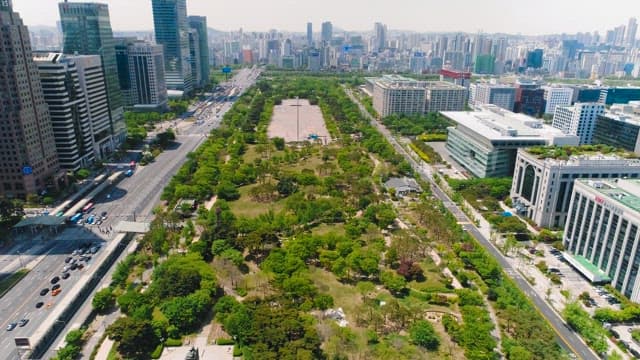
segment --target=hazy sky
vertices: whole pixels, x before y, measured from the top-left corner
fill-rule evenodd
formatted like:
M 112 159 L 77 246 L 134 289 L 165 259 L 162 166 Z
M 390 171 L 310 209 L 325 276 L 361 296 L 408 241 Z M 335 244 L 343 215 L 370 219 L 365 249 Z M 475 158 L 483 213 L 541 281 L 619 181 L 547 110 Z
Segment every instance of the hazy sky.
M 390 29 L 429 31 L 503 32 L 528 34 L 571 33 L 598 30 L 602 34 L 604 30 L 627 22 L 630 16 L 640 17 L 640 0 L 609 0 L 604 2 L 589 0 L 351 0 L 187 0 L 188 14 L 207 16 L 209 27 L 221 30 L 236 30 L 241 27 L 246 31 L 264 31 L 274 29 L 305 32 L 307 21 L 314 23 L 314 32 L 318 32 L 322 21 L 331 21 L 335 26 L 348 30 L 371 30 L 375 21 L 386 23 Z M 151 9 L 151 0 L 104 0 L 100 2 L 109 4 L 113 30 L 152 30 L 153 24 Z M 13 0 L 15 10 L 20 12 L 27 25 L 54 25 L 59 18 L 57 5 L 60 0 Z

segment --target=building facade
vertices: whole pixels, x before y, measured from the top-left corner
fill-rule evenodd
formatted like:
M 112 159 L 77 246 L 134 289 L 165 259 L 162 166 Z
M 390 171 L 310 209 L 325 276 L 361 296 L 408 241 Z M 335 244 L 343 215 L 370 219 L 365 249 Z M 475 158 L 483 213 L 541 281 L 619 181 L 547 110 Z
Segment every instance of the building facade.
M 156 43 L 163 46 L 166 82 L 168 89 L 177 91 L 181 91 L 186 94 L 190 94 L 194 88 L 194 82 L 191 69 L 189 49 L 189 25 L 187 19 L 187 13 L 186 0 L 152 0 L 152 7 L 154 23 L 154 28 Z
M 620 148 L 640 154 L 640 116 L 636 114 L 633 106 L 617 106 L 615 105 L 610 108 L 610 111 L 598 116 L 594 129 L 593 138 L 593 143 L 600 144 L 604 144 Z
M 553 115 L 557 106 L 570 106 L 573 98 L 573 89 L 566 87 L 552 87 L 546 86 L 541 88 L 545 91 L 544 92 L 545 108 L 544 113 Z
M 580 145 L 591 144 L 593 139 L 593 135 L 596 121 L 599 115 L 603 114 L 605 110 L 604 104 L 596 103 L 577 103 L 573 106 L 560 106 L 556 107 L 552 123 L 552 127 L 559 129 L 568 134 L 577 135 L 580 139 Z
M 118 73 L 114 39 L 111 27 L 108 5 L 97 3 L 70 3 L 65 1 L 59 4 L 59 8 L 64 42 L 63 48 L 64 54 L 77 55 L 100 55 L 107 91 L 107 101 L 110 119 L 111 143 L 109 147 L 109 153 L 114 151 L 126 140 L 126 126 L 124 120 L 124 103 L 120 87 Z
M 197 43 L 199 61 L 197 63 L 199 67 L 198 75 L 194 80 L 198 87 L 202 88 L 207 86 L 210 82 L 210 70 L 208 58 L 209 50 L 208 40 L 207 19 L 205 16 L 189 16 L 188 19 L 190 28 L 196 31 L 198 40 Z
M 640 181 L 633 179 L 610 179 L 608 180 L 576 180 L 571 200 L 567 223 L 565 227 L 563 240 L 566 250 L 579 260 L 590 265 L 583 268 L 595 267 L 596 271 L 602 273 L 605 281 L 611 280 L 611 285 L 634 302 L 640 302 L 640 282 L 637 275 L 640 264 L 639 233 L 640 221 Z
M 44 98 L 37 67 L 33 60 L 28 30 L 17 13 L 13 11 L 11 1 L 0 1 L 0 37 L 5 41 L 0 41 L 0 183 L 0 195 L 9 198 L 25 198 L 27 194 L 39 193 L 50 185 L 57 186 L 57 178 L 60 170 L 53 129 L 48 108 Z
M 49 109 L 60 166 L 65 170 L 74 171 L 91 166 L 97 158 L 94 147 L 94 137 L 92 124 L 88 113 L 86 93 L 80 82 L 74 58 L 57 53 L 36 53 L 33 58 L 38 67 L 45 100 Z M 95 54 L 93 58 L 100 59 Z
M 515 102 L 516 90 L 514 87 L 506 85 L 488 84 L 486 83 L 470 84 L 470 94 L 469 101 L 471 105 L 476 106 L 487 105 L 492 104 L 509 111 L 513 111 Z
M 387 116 L 393 114 L 421 114 L 429 112 L 448 111 L 460 111 L 464 109 L 466 92 L 465 88 L 451 83 L 438 81 L 416 81 L 416 80 L 393 75 L 389 75 L 379 78 L 371 79 L 367 80 L 372 83 L 373 93 L 373 105 L 375 110 L 382 116 Z
M 513 174 L 516 157 L 518 148 L 540 145 L 578 145 L 578 137 L 564 134 L 559 130 L 543 124 L 541 120 L 524 115 L 510 112 L 493 105 L 484 105 L 474 112 L 441 112 L 445 117 L 452 121 L 455 125 L 448 129 L 448 136 L 446 147 L 452 157 L 473 175 L 480 178 L 489 177 L 507 177 Z
M 128 83 L 127 90 L 122 89 L 129 101 L 128 105 L 136 109 L 146 110 L 163 111 L 167 109 L 168 105 L 168 99 L 167 90 L 164 73 L 164 63 L 163 50 L 162 46 L 143 41 L 136 40 L 128 41 L 123 39 L 119 44 L 117 49 L 118 57 L 118 66 L 121 68 L 120 75 L 127 78 L 121 80 L 121 84 Z
M 333 35 L 333 30 L 332 23 L 328 21 L 327 22 L 323 22 L 321 25 L 321 40 L 323 43 L 327 43 L 327 44 L 331 42 Z
M 510 193 L 514 206 L 521 215 L 528 217 L 541 227 L 561 228 L 566 221 L 574 182 L 578 178 L 604 179 L 622 177 L 636 178 L 640 177 L 640 160 L 633 158 L 628 158 L 613 154 L 605 155 L 597 153 L 578 155 L 572 155 L 567 158 L 544 158 L 537 154 L 532 154 L 526 149 L 519 149 L 517 155 L 514 172 L 514 179 Z

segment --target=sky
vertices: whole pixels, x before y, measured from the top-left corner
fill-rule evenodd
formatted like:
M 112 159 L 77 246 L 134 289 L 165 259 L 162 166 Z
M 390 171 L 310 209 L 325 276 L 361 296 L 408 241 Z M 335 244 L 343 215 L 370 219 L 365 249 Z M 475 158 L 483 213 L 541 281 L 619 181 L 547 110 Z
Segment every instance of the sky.
M 460 31 L 474 33 L 480 31 L 488 33 L 498 32 L 531 35 L 542 34 L 588 32 L 596 30 L 603 34 L 605 30 L 628 22 L 630 16 L 640 17 L 640 0 L 610 0 L 603 2 L 584 0 L 412 0 L 243 0 L 237 1 L 187 0 L 188 15 L 207 15 L 208 26 L 220 30 L 266 31 L 272 29 L 305 32 L 307 22 L 313 22 L 314 32 L 319 32 L 321 21 L 331 21 L 335 27 L 353 31 L 372 30 L 374 21 L 387 24 L 389 29 L 428 32 Z M 112 27 L 115 31 L 138 30 L 153 30 L 151 0 L 98 0 L 109 5 Z M 13 0 L 14 9 L 20 13 L 26 25 L 54 25 L 59 18 L 57 5 L 61 0 Z

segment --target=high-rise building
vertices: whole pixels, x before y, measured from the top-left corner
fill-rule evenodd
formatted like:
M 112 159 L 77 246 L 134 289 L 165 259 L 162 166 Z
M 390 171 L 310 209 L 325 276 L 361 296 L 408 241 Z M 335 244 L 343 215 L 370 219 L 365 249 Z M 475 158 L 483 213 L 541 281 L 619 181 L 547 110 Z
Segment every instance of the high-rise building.
M 307 45 L 309 48 L 313 47 L 313 24 L 310 22 L 308 22 L 307 25 L 307 30 L 306 34 L 307 38 Z
M 474 72 L 480 74 L 493 74 L 495 71 L 495 64 L 496 60 L 495 56 L 487 54 L 483 54 L 475 57 Z
M 374 23 L 375 41 L 375 51 L 380 51 L 384 50 L 387 46 L 386 42 L 387 42 L 387 26 L 379 22 Z
M 541 49 L 536 49 L 527 53 L 527 60 L 526 67 L 531 68 L 538 69 L 542 68 L 543 62 L 543 50 Z
M 11 198 L 17 197 L 24 198 L 27 194 L 38 193 L 52 183 L 56 186 L 60 168 L 49 111 L 43 95 L 38 69 L 33 61 L 28 30 L 17 13 L 13 11 L 11 0 L 2 0 L 0 4 L 0 38 L 5 40 L 0 42 L 0 127 L 0 190 L 0 196 Z
M 558 228 L 563 226 L 567 220 L 572 191 L 575 179 L 580 178 L 589 178 L 593 179 L 623 177 L 640 178 L 640 160 L 628 153 L 605 154 L 594 152 L 592 147 L 584 149 L 580 147 L 574 147 L 570 156 L 556 148 L 552 148 L 542 150 L 544 156 L 540 155 L 541 149 L 535 152 L 524 149 L 519 149 L 515 164 L 514 177 L 510 194 L 513 201 L 513 205 L 520 214 L 529 218 L 539 226 Z
M 196 62 L 199 66 L 199 71 L 197 71 L 200 77 L 194 78 L 194 82 L 200 87 L 204 87 L 208 85 L 210 81 L 210 69 L 208 59 L 209 48 L 208 43 L 208 39 L 207 20 L 205 16 L 189 16 L 188 19 L 190 28 L 196 31 L 198 36 L 197 46 L 200 60 Z
M 555 128 L 559 129 L 568 134 L 576 135 L 580 137 L 580 145 L 591 144 L 596 121 L 598 116 L 604 113 L 605 109 L 605 105 L 598 103 L 577 103 L 573 106 L 557 106 L 554 115 L 552 125 Z
M 509 111 L 513 111 L 515 102 L 516 89 L 514 87 L 507 85 L 503 85 L 482 83 L 470 84 L 470 93 L 471 95 L 469 101 L 473 106 L 492 104 L 507 110 Z
M 60 166 L 69 171 L 74 171 L 91 166 L 96 158 L 94 148 L 94 136 L 88 111 L 85 89 L 82 88 L 73 56 L 67 56 L 57 53 L 34 53 L 34 60 L 38 67 L 45 100 L 49 109 Z M 90 55 L 94 57 L 99 60 L 99 55 Z
M 189 60 L 194 87 L 199 87 L 200 81 L 202 78 L 202 70 L 200 64 L 201 60 L 200 53 L 200 49 L 198 45 L 199 41 L 199 36 L 198 32 L 194 29 L 189 29 L 188 37 L 189 43 Z
M 573 98 L 573 88 L 566 87 L 545 86 L 541 88 L 545 91 L 544 95 L 545 105 L 545 114 L 554 114 L 555 110 L 557 106 L 570 106 Z
M 124 106 L 119 81 L 115 48 L 115 42 L 111 28 L 108 5 L 97 3 L 70 3 L 65 1 L 59 4 L 59 8 L 63 33 L 63 50 L 65 54 L 78 55 L 99 55 L 106 83 L 110 122 L 111 142 L 107 151 L 111 152 L 124 142 L 126 135 L 126 127 L 124 121 Z
M 581 179 L 575 181 L 569 213 L 563 234 L 564 247 L 568 253 L 565 259 L 591 281 L 599 283 L 609 283 L 633 302 L 640 302 L 640 279 L 638 275 L 640 264 L 640 247 L 638 247 L 638 232 L 640 225 L 640 183 L 637 179 L 613 179 L 587 180 Z
M 323 22 L 321 26 L 321 41 L 324 43 L 330 43 L 332 39 L 333 35 L 333 30 L 332 23 L 328 21 L 327 22 Z
M 127 84 L 126 90 L 123 86 L 123 92 L 128 100 L 128 106 L 133 106 L 134 108 L 160 110 L 166 109 L 168 100 L 164 72 L 164 66 L 163 47 L 159 45 L 133 39 L 118 38 L 116 47 L 119 72 L 121 79 L 121 84 Z
M 627 27 L 627 31 L 626 42 L 627 46 L 632 47 L 634 47 L 636 42 L 637 30 L 638 26 L 636 18 L 630 18 Z
M 154 22 L 154 28 L 156 43 L 163 46 L 166 83 L 169 90 L 181 91 L 188 95 L 193 91 L 194 83 L 190 64 L 189 41 L 189 27 L 187 19 L 187 13 L 186 0 L 152 0 L 152 6 Z M 234 55 L 238 55 L 239 51 Z

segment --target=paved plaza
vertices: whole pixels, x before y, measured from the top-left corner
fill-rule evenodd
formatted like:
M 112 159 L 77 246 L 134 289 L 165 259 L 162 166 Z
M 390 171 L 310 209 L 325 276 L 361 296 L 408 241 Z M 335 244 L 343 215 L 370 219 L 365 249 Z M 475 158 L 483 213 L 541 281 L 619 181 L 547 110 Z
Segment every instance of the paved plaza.
M 307 99 L 284 99 L 281 104 L 274 107 L 273 115 L 268 130 L 268 135 L 270 138 L 279 137 L 285 138 L 285 142 L 293 142 L 311 140 L 318 140 L 325 144 L 330 142 L 331 138 L 325 125 L 323 115 L 318 105 L 311 105 Z

